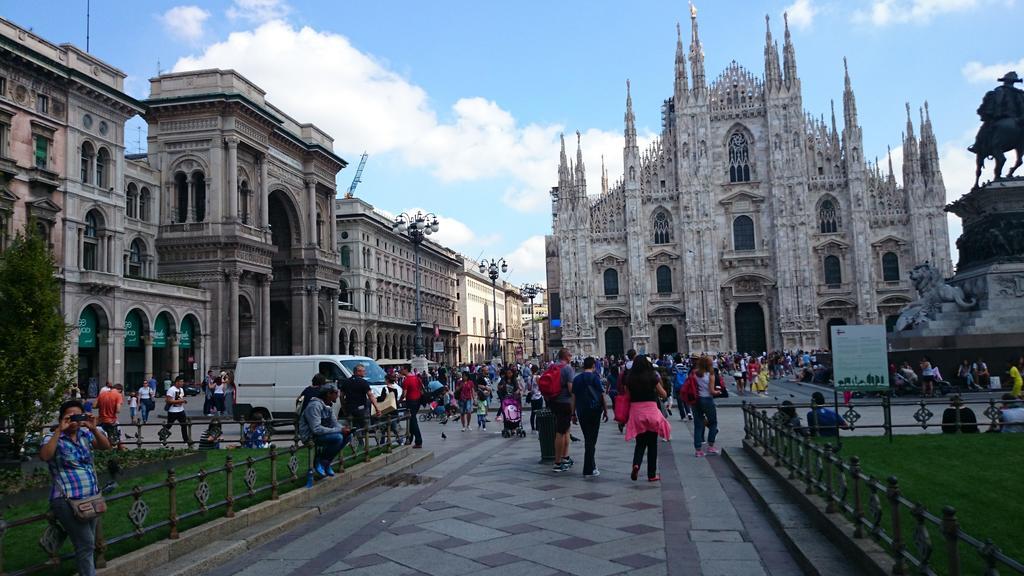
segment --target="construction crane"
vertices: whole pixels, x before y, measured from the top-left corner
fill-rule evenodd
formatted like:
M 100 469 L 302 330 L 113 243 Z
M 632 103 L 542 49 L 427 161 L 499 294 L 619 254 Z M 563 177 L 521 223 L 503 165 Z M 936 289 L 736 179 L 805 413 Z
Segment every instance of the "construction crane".
M 353 179 L 345 196 L 347 199 L 352 197 L 357 186 L 361 181 L 361 176 L 368 158 L 368 154 L 364 151 L 362 155 Z

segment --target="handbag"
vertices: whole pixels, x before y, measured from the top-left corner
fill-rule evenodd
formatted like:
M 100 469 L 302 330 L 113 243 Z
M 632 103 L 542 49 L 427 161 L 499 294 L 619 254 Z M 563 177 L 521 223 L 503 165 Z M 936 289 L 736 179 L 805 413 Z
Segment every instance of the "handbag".
M 96 518 L 107 511 L 107 505 L 101 493 L 86 498 L 78 499 L 65 498 L 70 506 L 75 517 L 79 520 L 84 522 L 92 520 Z
M 614 418 L 617 423 L 624 424 L 628 421 L 630 406 L 630 399 L 628 387 L 623 387 L 623 391 L 616 395 L 614 402 Z
M 395 394 L 386 394 L 383 400 L 378 401 L 377 406 L 379 410 L 379 415 L 384 416 L 393 413 L 397 411 L 397 402 Z

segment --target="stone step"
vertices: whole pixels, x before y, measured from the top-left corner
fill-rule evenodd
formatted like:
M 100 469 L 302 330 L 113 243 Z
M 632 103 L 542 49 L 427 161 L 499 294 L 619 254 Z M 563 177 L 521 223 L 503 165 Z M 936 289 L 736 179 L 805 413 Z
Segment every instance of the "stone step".
M 797 504 L 793 503 L 783 489 L 742 449 L 729 449 L 724 454 L 739 480 L 766 514 L 787 547 L 796 559 L 804 573 L 813 576 L 859 576 L 862 572 L 857 570 L 843 552 L 833 545 L 825 534 L 816 528 L 811 520 Z

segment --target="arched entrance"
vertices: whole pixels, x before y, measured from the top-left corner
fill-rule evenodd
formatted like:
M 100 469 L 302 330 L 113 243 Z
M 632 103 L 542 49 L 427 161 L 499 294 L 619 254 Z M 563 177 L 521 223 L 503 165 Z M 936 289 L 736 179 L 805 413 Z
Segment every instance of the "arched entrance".
M 124 360 L 123 379 L 122 383 L 128 392 L 137 388 L 145 375 L 145 350 L 144 339 L 149 331 L 147 318 L 144 312 L 138 309 L 131 309 L 124 319 Z
M 764 312 L 760 304 L 752 302 L 745 302 L 737 305 L 734 317 L 735 326 L 736 352 L 759 354 L 767 350 Z
M 108 368 L 107 364 L 108 324 L 107 317 L 103 309 L 95 305 L 89 305 L 82 310 L 78 322 L 78 366 L 77 381 L 79 389 L 83 395 L 87 395 L 92 387 L 94 396 L 105 380 Z
M 169 341 L 173 337 L 175 322 L 167 311 L 160 313 L 154 322 L 152 333 L 152 373 L 159 383 L 166 379 L 172 368 L 172 359 Z
M 608 356 L 614 356 L 617 358 L 624 358 L 624 338 L 622 329 L 618 327 L 610 327 L 605 330 L 604 341 L 605 339 L 605 354 Z
M 247 297 L 239 294 L 238 311 L 238 329 L 239 339 L 238 356 L 241 357 L 251 356 L 255 354 L 253 347 L 254 339 L 255 322 L 252 307 Z
M 276 190 L 270 193 L 268 200 L 268 212 L 272 243 L 277 249 L 272 258 L 271 311 L 271 355 L 290 355 L 302 352 L 302 318 L 296 318 L 293 308 L 292 279 L 292 247 L 299 244 L 299 221 L 293 204 L 286 191 Z
M 189 314 L 182 320 L 178 334 L 179 373 L 189 382 L 194 382 L 197 375 L 201 374 L 201 369 L 197 367 L 199 362 L 197 351 L 201 349 L 199 324 L 193 315 Z
M 899 316 L 897 315 L 890 315 L 885 317 L 885 324 L 887 333 L 891 333 L 895 331 L 896 324 L 898 320 Z
M 279 300 L 272 300 L 270 308 L 271 324 L 271 355 L 292 355 L 291 322 L 291 317 L 287 303 Z
M 831 352 L 832 348 L 832 339 L 831 328 L 834 326 L 843 326 L 847 325 L 847 321 L 842 318 L 832 318 L 827 321 L 826 326 L 826 333 L 828 348 Z
M 670 354 L 674 354 L 678 352 L 677 332 L 675 325 L 666 324 L 658 327 L 658 349 L 660 355 Z

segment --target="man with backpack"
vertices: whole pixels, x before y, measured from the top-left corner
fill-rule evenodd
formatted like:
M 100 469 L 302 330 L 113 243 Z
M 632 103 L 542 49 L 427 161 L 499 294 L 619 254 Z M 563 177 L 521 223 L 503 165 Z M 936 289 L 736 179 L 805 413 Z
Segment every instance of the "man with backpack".
M 575 376 L 572 386 L 572 406 L 573 418 L 577 420 L 581 428 L 584 438 L 585 451 L 583 473 L 584 477 L 597 477 L 600 473 L 596 466 L 595 457 L 596 445 L 600 423 L 608 421 L 607 407 L 604 395 L 604 388 L 600 377 L 596 371 L 596 360 L 592 357 L 587 357 L 583 363 L 583 372 Z
M 689 405 L 684 402 L 679 393 L 686 382 L 689 372 L 689 368 L 683 361 L 682 356 L 677 354 L 675 357 L 673 390 L 672 395 L 676 398 L 681 420 L 693 420 L 692 410 Z
M 575 463 L 568 455 L 570 437 L 569 433 L 572 419 L 572 383 L 575 373 L 570 363 L 572 357 L 570 352 L 563 348 L 558 351 L 558 361 L 547 368 L 538 381 L 538 385 L 545 399 L 555 418 L 555 438 L 554 445 L 555 453 L 554 472 L 565 472 Z

